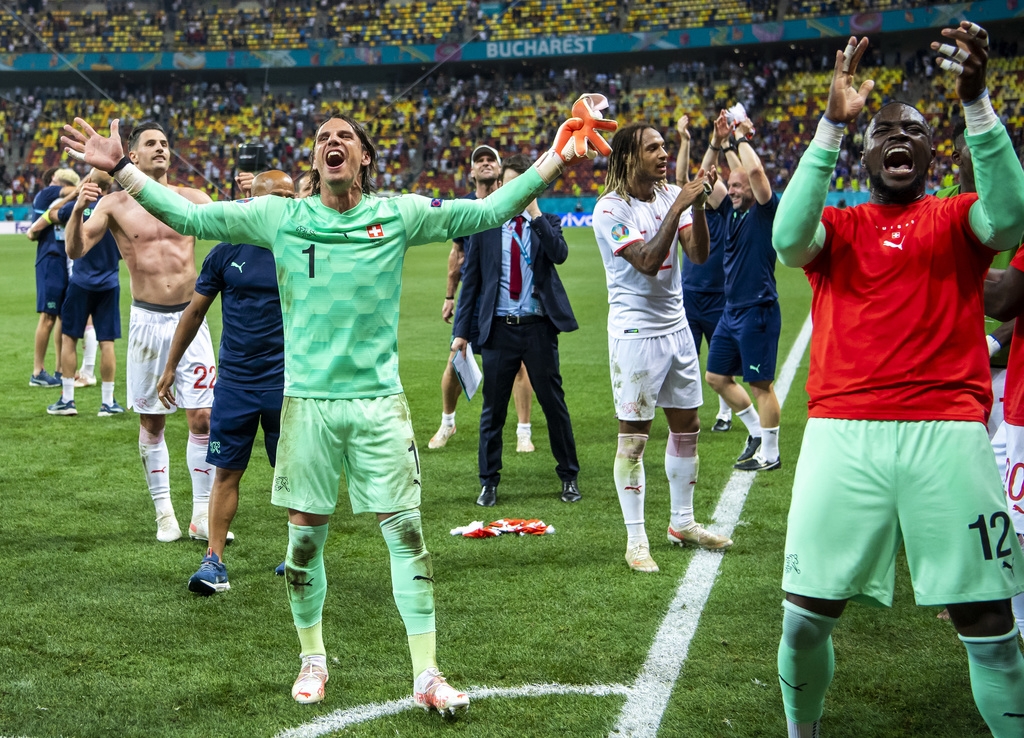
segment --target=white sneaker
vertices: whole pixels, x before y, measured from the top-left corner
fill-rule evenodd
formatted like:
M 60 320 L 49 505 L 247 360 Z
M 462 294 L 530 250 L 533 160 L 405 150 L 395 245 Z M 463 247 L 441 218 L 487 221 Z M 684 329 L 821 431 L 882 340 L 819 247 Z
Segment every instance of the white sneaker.
M 428 712 L 433 708 L 443 715 L 447 714 L 453 716 L 468 710 L 470 700 L 467 694 L 459 691 L 449 685 L 444 677 L 435 666 L 425 669 L 414 681 L 414 702 Z
M 209 540 L 208 531 L 208 515 L 203 515 L 192 519 L 189 528 L 189 537 L 194 540 L 200 540 L 206 542 Z M 234 541 L 235 537 L 233 533 L 229 531 L 226 537 L 226 545 Z
M 631 570 L 651 573 L 659 571 L 659 567 L 650 555 L 649 547 L 648 543 L 638 543 L 632 546 L 628 546 L 625 556 L 626 561 Z
M 532 442 L 532 438 L 530 434 L 517 434 L 517 444 L 516 451 L 519 453 L 530 453 L 535 451 L 535 448 Z
M 157 540 L 161 542 L 172 542 L 180 539 L 182 535 L 177 521 L 173 513 L 157 517 L 158 528 L 157 535 Z
M 436 449 L 444 447 L 448 441 L 456 432 L 456 428 L 454 424 L 450 426 L 442 424 L 438 430 L 428 442 L 428 449 Z
M 94 386 L 98 383 L 95 375 L 91 374 L 80 373 L 76 375 L 74 387 L 81 388 L 89 386 Z
M 300 672 L 295 681 L 292 688 L 292 695 L 294 700 L 302 704 L 311 704 L 320 702 L 324 699 L 325 685 L 329 678 L 326 662 L 326 656 L 320 655 L 303 656 Z
M 732 545 L 733 541 L 727 537 L 712 533 L 708 531 L 698 523 L 695 522 L 691 525 L 678 531 L 669 526 L 667 532 L 667 540 L 674 545 L 684 546 L 691 545 L 710 550 L 724 550 Z

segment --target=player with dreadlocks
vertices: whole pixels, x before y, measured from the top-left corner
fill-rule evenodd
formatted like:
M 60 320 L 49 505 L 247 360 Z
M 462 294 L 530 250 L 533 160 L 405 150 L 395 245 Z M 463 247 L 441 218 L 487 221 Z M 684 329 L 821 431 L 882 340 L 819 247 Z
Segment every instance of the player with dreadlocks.
M 702 264 L 709 255 L 709 237 L 703 206 L 717 179 L 717 171 L 701 169 L 695 179 L 680 187 L 666 181 L 668 156 L 662 135 L 649 123 L 635 123 L 620 130 L 612 141 L 605 192 L 594 213 L 593 226 L 604 264 L 609 295 L 608 331 L 612 390 L 619 430 L 613 473 L 627 531 L 626 563 L 635 571 L 656 572 L 659 568 L 651 556 L 644 523 L 645 477 L 643 457 L 656 407 L 663 407 L 670 428 L 665 460 L 671 499 L 671 521 L 666 535 L 673 545 L 694 545 L 709 549 L 725 549 L 733 541 L 704 529 L 693 517 L 693 491 L 698 469 L 697 443 L 702 389 L 698 356 L 684 311 L 677 242 L 694 264 Z

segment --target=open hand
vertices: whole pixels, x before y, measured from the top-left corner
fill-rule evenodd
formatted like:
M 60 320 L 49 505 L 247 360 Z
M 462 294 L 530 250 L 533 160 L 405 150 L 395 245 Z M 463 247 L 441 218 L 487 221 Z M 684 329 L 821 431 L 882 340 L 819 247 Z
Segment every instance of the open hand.
M 845 51 L 837 50 L 833 78 L 831 83 L 825 117 L 836 123 L 852 123 L 863 109 L 869 95 L 874 86 L 874 80 L 865 80 L 858 88 L 854 87 L 854 78 L 860 61 L 868 47 L 868 40 L 866 36 L 859 40 L 851 36 Z
M 677 130 L 683 139 L 690 140 L 691 137 L 688 128 L 688 115 L 682 115 L 677 122 Z
M 61 136 L 61 141 L 68 155 L 100 170 L 110 172 L 124 156 L 119 130 L 119 119 L 111 121 L 109 138 L 101 136 L 83 119 L 76 117 L 74 120 L 75 126 L 65 125 L 63 129 L 66 135 Z
M 963 19 L 957 28 L 945 28 L 941 32 L 944 37 L 955 42 L 956 46 L 931 42 L 931 49 L 939 53 L 937 63 L 943 69 L 957 73 L 956 90 L 961 101 L 969 102 L 979 98 L 986 88 L 986 70 L 988 57 L 989 39 L 988 32 L 976 24 Z

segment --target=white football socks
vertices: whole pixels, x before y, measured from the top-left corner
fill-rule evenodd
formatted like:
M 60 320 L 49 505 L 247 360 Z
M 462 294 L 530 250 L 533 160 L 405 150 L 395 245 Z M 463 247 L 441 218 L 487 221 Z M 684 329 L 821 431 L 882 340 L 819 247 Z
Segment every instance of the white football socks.
M 616 454 L 613 466 L 613 475 L 628 536 L 628 545 L 632 546 L 641 543 L 648 543 L 644 522 L 645 476 L 643 461 L 643 454 L 648 437 L 646 434 L 619 434 Z
M 69 378 L 63 375 L 61 379 L 62 389 L 62 401 L 67 402 L 73 402 L 75 398 L 75 380 L 73 375 Z
M 450 414 L 442 413 L 442 421 L 441 419 L 442 426 L 451 427 L 455 426 L 455 417 L 456 413 L 454 412 Z
M 675 530 L 680 530 L 694 524 L 693 501 L 693 494 L 698 472 L 699 460 L 697 454 L 698 431 L 693 433 L 670 433 L 665 455 L 665 469 L 669 484 L 671 508 L 671 527 Z
M 732 410 L 723 398 L 719 395 L 719 411 L 716 417 L 718 419 L 727 420 L 731 420 L 732 414 Z
M 90 376 L 94 376 L 95 366 L 95 361 L 98 343 L 96 337 L 95 328 L 91 325 L 87 325 L 84 332 L 83 351 L 83 362 L 81 370 L 81 374 Z
M 162 431 L 158 434 L 150 434 L 144 429 L 140 427 L 139 444 L 139 450 L 147 480 L 147 485 L 155 506 L 158 517 L 167 514 L 173 514 L 173 508 L 171 502 L 169 476 L 168 472 L 169 462 L 169 455 Z
M 208 511 L 209 501 L 214 481 L 215 468 L 206 461 L 206 456 L 209 439 L 209 434 L 194 434 L 190 432 L 187 447 L 187 459 L 192 480 L 193 496 L 193 519 L 206 515 Z
M 743 410 L 736 413 L 737 417 L 743 422 L 747 429 L 749 435 L 753 437 L 762 437 L 762 429 L 760 424 L 759 417 L 753 405 L 753 403 Z
M 778 426 L 773 428 L 762 428 L 762 445 L 757 453 L 766 461 L 770 463 L 779 459 L 779 433 L 780 429 Z
M 113 397 L 114 393 L 114 382 L 101 382 L 101 403 L 109 406 L 112 405 L 114 401 Z

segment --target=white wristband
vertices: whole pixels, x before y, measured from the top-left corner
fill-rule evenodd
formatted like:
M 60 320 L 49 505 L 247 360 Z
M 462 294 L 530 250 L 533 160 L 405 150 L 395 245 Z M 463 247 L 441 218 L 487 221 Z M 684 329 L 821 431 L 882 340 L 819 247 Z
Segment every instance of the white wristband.
M 997 125 L 999 120 L 993 108 L 987 88 L 980 97 L 973 101 L 963 104 L 966 126 L 968 134 L 973 135 L 984 133 Z
M 549 184 L 559 177 L 565 168 L 565 163 L 559 154 L 552 149 L 550 149 L 540 156 L 533 166 L 538 172 L 545 183 Z
M 991 334 L 986 336 L 988 346 L 989 356 L 992 357 L 1002 349 L 1002 344 Z
M 134 198 L 138 196 L 146 182 L 150 181 L 150 178 L 139 169 L 136 165 L 129 163 L 114 174 L 114 178 L 118 183 L 128 194 Z
M 841 144 L 845 129 L 845 124 L 838 124 L 831 121 L 823 116 L 819 122 L 817 128 L 813 141 L 816 144 L 821 148 L 828 151 L 836 152 L 840 150 Z

